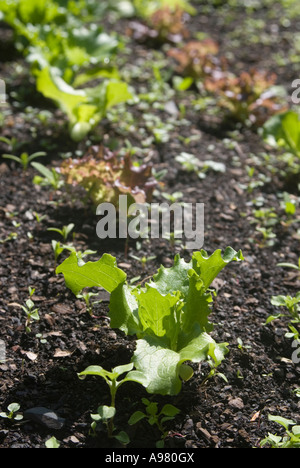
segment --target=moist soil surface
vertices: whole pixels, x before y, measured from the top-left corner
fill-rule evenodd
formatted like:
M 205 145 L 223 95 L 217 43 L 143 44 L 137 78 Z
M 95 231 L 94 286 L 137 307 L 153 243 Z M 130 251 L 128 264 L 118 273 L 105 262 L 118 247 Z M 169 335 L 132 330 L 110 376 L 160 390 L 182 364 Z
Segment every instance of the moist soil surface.
M 267 420 L 269 413 L 298 421 L 300 401 L 295 391 L 299 386 L 300 365 L 293 358 L 292 340 L 286 337 L 290 320 L 284 316 L 266 325 L 269 315 L 280 312 L 270 302 L 273 295 L 294 295 L 300 290 L 298 272 L 278 267 L 277 263 L 287 261 L 297 264 L 299 253 L 299 237 L 296 224 L 289 224 L 281 203 L 283 193 L 287 192 L 297 200 L 298 177 L 288 172 L 286 165 L 253 129 L 243 127 L 237 130 L 210 121 L 205 112 L 196 110 L 191 104 L 198 91 L 192 89 L 187 93 L 174 93 L 170 100 L 185 107 L 184 119 L 176 114 L 177 123 L 170 128 L 168 141 L 158 144 L 151 141 L 146 157 L 156 171 L 166 170 L 160 192 L 182 192 L 184 202 L 205 203 L 205 238 L 203 248 L 209 253 L 228 246 L 242 250 L 246 261 L 232 264 L 221 273 L 213 285 L 215 294 L 210 320 L 215 324 L 212 335 L 217 342 L 228 342 L 229 352 L 213 377 L 206 379 L 210 371 L 208 364 L 193 365 L 194 374 L 177 396 L 149 395 L 142 387 L 132 383 L 123 384 L 117 396 L 115 424 L 118 430 L 125 430 L 131 439 L 128 448 L 153 448 L 162 434 L 143 420 L 132 427 L 127 421 L 135 410 L 145 410 L 141 400 L 145 397 L 162 405 L 170 402 L 181 411 L 173 420 L 166 422 L 165 448 L 255 448 L 271 432 L 282 433 L 281 427 Z M 192 253 L 182 248 L 181 242 L 173 244 L 163 239 L 136 242 L 130 239 L 127 254 L 123 241 L 99 240 L 96 234 L 97 217 L 91 206 L 82 203 L 81 197 L 62 187 L 58 192 L 32 183 L 36 172 L 31 166 L 27 171 L 10 161 L 0 158 L 0 239 L 5 241 L 0 244 L 0 328 L 6 354 L 0 365 L 0 408 L 3 413 L 11 402 L 18 402 L 22 414 L 33 407 L 46 407 L 65 420 L 60 429 L 25 417 L 20 421 L 0 418 L 0 448 L 44 448 L 46 440 L 55 435 L 62 448 L 107 448 L 119 446 L 115 439 L 108 439 L 103 428 L 94 437 L 91 433 L 91 416 L 100 404 L 110 405 L 108 388 L 103 380 L 95 377 L 79 380 L 78 373 L 93 364 L 109 369 L 129 362 L 135 347 L 135 339 L 110 328 L 108 315 L 109 297 L 99 290 L 91 315 L 82 300 L 75 297 L 66 287 L 63 276 L 56 274 L 51 240 L 61 241 L 60 235 L 46 229 L 74 223 L 74 238 L 68 237 L 79 250 L 91 249 L 98 252 L 88 258 L 96 261 L 105 251 L 116 257 L 118 266 L 126 271 L 129 280 L 144 281 L 162 265 L 170 267 L 177 252 L 188 260 Z M 2 127 L 2 135 L 16 138 L 29 153 L 44 149 L 48 156 L 40 161 L 52 168 L 61 164 L 60 154 L 86 150 L 86 142 L 76 144 L 70 140 L 63 115 L 37 93 L 26 63 L 14 47 L 11 31 L 3 23 L 0 28 L 7 45 L 1 47 L 1 76 L 8 84 L 9 112 Z M 253 66 L 277 72 L 279 83 L 290 92 L 291 81 L 299 77 L 298 63 L 279 66 L 274 57 L 288 52 L 292 46 L 288 39 L 299 31 L 299 20 L 291 20 L 288 27 L 280 22 L 280 10 L 260 8 L 250 14 L 250 18 L 265 21 L 256 43 L 241 36 L 237 45 L 230 38 L 247 17 L 244 9 L 233 10 L 231 23 L 226 22 L 223 10 L 217 8 L 204 15 L 198 3 L 199 14 L 188 19 L 191 32 L 204 32 L 219 42 L 223 51 L 229 52 L 235 69 L 248 69 Z M 187 173 L 174 158 L 182 152 L 192 153 L 201 161 L 211 160 L 225 164 L 225 173 L 209 169 L 201 179 L 195 172 Z M 95 130 L 99 142 L 116 140 L 121 145 L 127 139 L 137 146 L 141 144 L 136 132 L 124 135 L 121 123 L 108 118 Z M 157 56 L 151 45 L 138 43 L 129 38 L 123 66 L 129 68 Z M 273 228 L 274 238 L 265 240 L 257 229 L 261 222 L 252 215 L 257 206 L 253 200 L 261 200 L 264 208 L 273 208 L 277 216 Z M 36 289 L 32 298 L 39 311 L 39 320 L 30 324 L 31 332 L 25 329 L 26 316 L 21 307 L 28 298 L 28 286 Z M 153 106 L 150 111 L 166 122 L 170 116 L 163 107 Z M 144 267 L 130 255 L 156 257 Z M 143 120 L 143 109 L 131 107 L 135 122 Z M 46 108 L 51 115 L 44 126 L 37 114 Z M 125 32 L 127 22 L 123 20 L 115 26 Z M 135 87 L 146 86 L 142 78 L 136 78 Z M 1 143 L 1 153 L 9 152 L 5 144 Z M 248 167 L 255 168 L 254 176 L 250 177 Z M 69 255 L 64 251 L 57 263 Z M 163 201 L 158 192 L 154 201 Z M 270 40 L 259 40 L 265 34 Z

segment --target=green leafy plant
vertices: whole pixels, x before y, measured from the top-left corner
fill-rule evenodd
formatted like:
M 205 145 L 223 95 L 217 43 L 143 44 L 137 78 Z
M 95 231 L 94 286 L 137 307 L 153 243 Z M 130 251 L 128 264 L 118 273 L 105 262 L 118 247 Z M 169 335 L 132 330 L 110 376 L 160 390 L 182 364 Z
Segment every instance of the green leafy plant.
M 46 67 L 36 72 L 37 82 L 37 90 L 43 94 L 46 98 L 52 99 L 67 116 L 69 123 L 69 132 L 73 140 L 78 141 L 82 140 L 106 114 L 110 108 L 120 103 L 125 102 L 132 98 L 132 94 L 129 91 L 127 83 L 114 79 L 106 79 L 95 87 L 76 89 L 65 82 L 53 68 Z
M 36 152 L 30 155 L 27 154 L 29 153 L 24 152 L 19 156 L 18 156 L 10 154 L 3 154 L 2 158 L 7 159 L 9 159 L 14 161 L 23 166 L 23 171 L 26 171 L 28 168 L 30 163 L 35 159 L 39 157 L 46 156 L 46 152 Z
M 113 437 L 120 441 L 121 443 L 125 444 L 129 442 L 127 434 L 122 431 L 118 434 L 114 434 L 115 428 L 114 423 L 114 419 L 116 412 L 116 394 L 121 385 L 128 381 L 128 374 L 133 367 L 133 363 L 114 367 L 111 372 L 107 371 L 100 366 L 90 366 L 78 374 L 79 378 L 83 379 L 87 376 L 98 376 L 104 379 L 108 386 L 110 391 L 111 401 L 110 406 L 103 405 L 98 407 L 97 413 L 92 415 L 92 418 L 96 424 L 92 424 L 92 429 L 95 429 L 97 423 L 101 421 L 107 426 L 108 437 L 112 438 Z M 123 374 L 126 374 L 124 378 L 120 379 Z
M 180 410 L 171 404 L 165 404 L 159 412 L 158 403 L 149 401 L 147 398 L 142 398 L 142 401 L 145 406 L 146 412 L 138 411 L 132 414 L 128 422 L 132 426 L 145 418 L 151 426 L 155 425 L 161 433 L 161 438 L 156 444 L 156 448 L 163 448 L 165 439 L 168 434 L 168 430 L 165 429 L 164 423 L 168 421 L 173 420 Z
M 300 123 L 299 114 L 294 111 L 287 111 L 272 117 L 264 124 L 263 129 L 263 136 L 266 142 L 271 146 L 279 149 L 283 149 L 290 152 L 297 157 L 300 157 Z
M 18 413 L 20 406 L 18 403 L 11 403 L 7 408 L 8 411 L 6 412 L 0 412 L 0 417 L 5 418 L 12 420 L 18 421 L 23 419 L 23 415 L 20 413 Z
M 106 114 L 109 109 L 120 102 L 124 102 L 132 97 L 127 84 L 120 81 L 118 73 L 111 64 L 111 60 L 115 56 L 121 45 L 120 41 L 111 35 L 104 32 L 102 26 L 93 21 L 93 16 L 98 17 L 100 6 L 94 8 L 94 14 L 90 11 L 91 3 L 81 2 L 76 6 L 76 2 L 67 1 L 64 6 L 53 0 L 49 2 L 34 0 L 30 6 L 23 0 L 18 0 L 13 4 L 8 0 L 0 0 L 0 9 L 3 19 L 14 29 L 24 54 L 31 65 L 31 73 L 35 77 L 37 90 L 47 98 L 51 99 L 66 114 L 69 124 L 70 135 L 76 141 L 83 139 L 88 133 Z M 89 88 L 86 83 L 92 83 Z
M 149 393 L 156 393 L 173 395 L 180 392 L 183 380 L 190 378 L 193 374 L 192 368 L 186 364 L 187 361 L 198 362 L 211 358 L 216 366 L 222 362 L 228 350 L 226 343 L 217 344 L 209 334 L 214 326 L 207 320 L 213 299 L 209 287 L 211 283 L 224 267 L 234 261 L 243 261 L 242 253 L 228 247 L 222 256 L 221 250 L 217 250 L 210 256 L 203 250 L 193 253 L 191 262 L 185 262 L 179 255 L 175 255 L 174 266 L 170 268 L 161 267 L 146 286 L 127 284 L 127 274 L 117 267 L 116 259 L 108 254 L 104 254 L 97 262 L 79 263 L 74 253 L 56 269 L 56 274 L 63 273 L 68 288 L 77 296 L 83 288 L 101 287 L 110 293 L 110 323 L 112 328 L 118 328 L 126 334 L 137 336 L 136 347 L 132 360 L 135 367 L 126 377 L 143 385 Z
M 267 437 L 260 442 L 260 446 L 268 445 L 272 448 L 300 448 L 300 426 L 293 420 L 278 416 L 272 415 L 268 415 L 268 420 L 272 421 L 277 423 L 285 429 L 285 433 L 283 436 L 269 433 Z

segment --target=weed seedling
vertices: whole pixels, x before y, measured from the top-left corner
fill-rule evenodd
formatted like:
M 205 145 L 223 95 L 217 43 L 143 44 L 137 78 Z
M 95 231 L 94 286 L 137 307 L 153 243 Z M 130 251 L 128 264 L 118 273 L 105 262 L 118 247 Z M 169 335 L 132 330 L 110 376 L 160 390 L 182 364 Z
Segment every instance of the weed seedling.
M 65 249 L 65 246 L 63 245 L 58 241 L 52 240 L 52 247 L 54 254 L 55 262 L 55 266 L 57 265 L 57 261 L 59 257 Z
M 93 314 L 93 305 L 97 303 L 101 303 L 103 301 L 95 301 L 91 302 L 91 297 L 99 295 L 96 293 L 89 292 L 85 292 L 77 295 L 77 298 L 82 299 L 84 299 L 86 305 L 86 309 L 89 315 L 92 316 Z
M 0 412 L 0 417 L 5 418 L 12 420 L 18 421 L 23 419 L 23 415 L 21 413 L 17 413 L 20 408 L 20 405 L 17 403 L 11 403 L 7 408 L 8 411 L 6 412 Z
M 283 436 L 280 436 L 269 433 L 267 437 L 260 442 L 260 446 L 268 445 L 272 448 L 300 448 L 300 425 L 297 425 L 295 421 L 278 416 L 268 415 L 269 421 L 273 421 L 283 426 L 286 432 Z M 288 429 L 292 426 L 291 430 Z
M 5 239 L 0 239 L 0 244 L 5 244 L 3 243 L 9 242 L 15 240 L 18 236 L 19 235 L 15 232 L 10 233 Z
M 294 323 L 300 323 L 300 292 L 298 292 L 295 297 L 279 295 L 277 296 L 273 296 L 271 300 L 271 304 L 278 307 L 286 307 L 292 320 L 291 322 Z M 279 317 L 285 316 L 287 314 L 277 314 L 279 315 L 271 316 L 267 319 L 267 323 L 271 322 L 270 321 Z
M 27 333 L 31 332 L 30 324 L 31 324 L 33 320 L 39 321 L 38 320 L 40 319 L 39 314 L 38 308 L 34 308 L 35 306 L 34 302 L 30 299 L 29 298 L 26 302 L 25 306 L 21 304 L 21 307 L 25 313 L 27 317 L 26 319 L 25 328 Z
M 46 152 L 37 152 L 30 155 L 27 154 L 29 153 L 24 152 L 19 156 L 18 156 L 10 154 L 5 154 L 4 153 L 3 158 L 12 160 L 16 162 L 22 166 L 23 167 L 23 171 L 26 171 L 28 168 L 30 163 L 35 159 L 39 157 L 46 156 Z
M 145 270 L 146 264 L 150 261 L 155 259 L 157 257 L 155 256 L 151 256 L 147 257 L 145 256 L 141 257 L 141 258 L 134 255 L 130 255 L 131 257 L 141 263 L 143 271 Z
M 289 262 L 278 263 L 277 266 L 282 267 L 291 268 L 296 270 L 300 272 L 300 258 L 299 256 L 298 263 L 299 264 L 287 263 Z
M 57 190 L 62 187 L 64 183 L 59 173 L 53 168 L 49 169 L 43 165 L 39 163 L 33 161 L 32 165 L 39 173 L 40 171 L 41 176 L 35 176 L 33 180 L 33 183 L 39 185 L 46 186 L 50 186 L 54 189 L 52 190 Z
M 146 408 L 146 412 L 138 411 L 132 414 L 128 422 L 131 425 L 135 424 L 141 420 L 146 419 L 151 426 L 155 425 L 161 433 L 161 438 L 156 444 L 156 448 L 163 448 L 165 439 L 168 434 L 168 430 L 164 427 L 164 423 L 170 420 L 173 420 L 180 410 L 174 406 L 170 404 L 165 404 L 159 413 L 158 408 L 158 403 L 154 402 L 150 402 L 147 398 L 142 398 L 142 402 L 143 402 Z
M 72 230 L 74 229 L 75 225 L 71 223 L 72 224 L 66 225 L 68 226 L 63 226 L 63 228 L 62 229 L 54 228 L 49 228 L 46 230 L 56 232 L 60 234 L 63 238 L 64 241 L 67 241 L 67 239 Z
M 117 390 L 119 389 L 122 384 L 129 380 L 126 375 L 122 380 L 117 380 L 120 376 L 131 371 L 133 367 L 133 363 L 120 366 L 113 368 L 111 372 L 107 371 L 100 366 L 90 366 L 82 372 L 78 374 L 79 378 L 82 379 L 89 375 L 102 377 L 107 384 L 110 390 L 111 402 L 110 406 L 103 405 L 98 407 L 97 414 L 93 414 L 92 418 L 96 424 L 101 421 L 107 426 L 107 433 L 109 438 L 115 438 L 124 444 L 128 444 L 129 439 L 126 433 L 122 431 L 118 434 L 114 434 L 115 429 L 114 422 L 114 418 L 116 411 L 115 403 Z M 95 429 L 96 425 L 92 423 L 92 429 Z

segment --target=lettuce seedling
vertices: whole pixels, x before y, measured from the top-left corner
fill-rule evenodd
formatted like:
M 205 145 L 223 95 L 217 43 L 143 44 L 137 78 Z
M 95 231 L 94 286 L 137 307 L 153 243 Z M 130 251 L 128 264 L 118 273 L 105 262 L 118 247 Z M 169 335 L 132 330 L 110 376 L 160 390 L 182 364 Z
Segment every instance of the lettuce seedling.
M 263 130 L 263 136 L 266 142 L 271 146 L 279 149 L 283 149 L 290 152 L 299 158 L 300 158 L 300 121 L 299 114 L 294 111 L 289 111 L 274 116 L 269 119 L 264 125 Z
M 128 84 L 115 79 L 106 79 L 95 87 L 77 89 L 66 83 L 54 67 L 45 67 L 35 72 L 37 79 L 37 90 L 42 93 L 45 97 L 54 101 L 57 105 L 66 115 L 69 121 L 69 131 L 73 140 L 78 141 L 82 140 L 106 114 L 109 109 L 117 104 L 125 102 L 133 97 L 129 91 Z
M 129 26 L 129 34 L 136 40 L 140 42 L 149 42 L 160 45 L 166 42 L 177 43 L 191 36 L 185 25 L 185 21 L 186 15 L 183 10 L 177 7 L 173 10 L 168 6 L 166 6 L 157 10 L 147 19 L 147 24 L 143 24 L 135 21 L 131 22 Z
M 186 77 L 190 77 L 196 80 L 203 80 L 209 76 L 219 73 L 226 68 L 226 63 L 224 59 L 218 58 L 219 46 L 214 40 L 208 38 L 201 41 L 194 40 L 189 42 L 182 47 L 171 49 L 168 53 L 169 56 L 175 59 L 178 64 L 177 71 L 179 73 Z
M 223 73 L 210 76 L 205 81 L 205 86 L 206 90 L 214 94 L 217 98 L 218 105 L 225 111 L 225 117 L 233 119 L 244 124 L 248 122 L 253 125 L 260 126 L 264 124 L 269 117 L 286 109 L 285 99 L 283 99 L 284 89 L 275 85 L 277 78 L 276 74 L 270 74 L 252 68 L 249 72 L 243 72 L 236 76 L 229 73 Z
M 152 166 L 146 164 L 136 165 L 132 160 L 129 151 L 124 157 L 120 157 L 118 152 L 113 152 L 104 147 L 93 146 L 88 151 L 86 155 L 80 159 L 69 159 L 64 161 L 61 165 L 59 170 L 65 181 L 69 186 L 74 187 L 79 186 L 84 188 L 88 197 L 96 207 L 103 202 L 107 202 L 111 203 L 117 208 L 120 194 L 127 194 L 132 202 L 138 202 L 142 203 L 151 201 L 152 195 L 157 183 L 156 179 L 152 175 Z
M 127 375 L 127 379 L 140 383 L 151 393 L 176 395 L 181 389 L 182 381 L 191 377 L 193 373 L 192 369 L 186 362 L 200 362 L 210 358 L 217 366 L 221 363 L 228 351 L 226 343 L 217 344 L 209 334 L 214 327 L 208 320 L 213 299 L 209 288 L 212 282 L 225 266 L 234 261 L 243 261 L 242 253 L 228 247 L 222 256 L 221 250 L 217 250 L 210 256 L 203 250 L 193 253 L 191 262 L 185 262 L 179 255 L 175 256 L 173 268 L 161 267 L 146 286 L 127 284 L 127 274 L 117 267 L 116 259 L 108 254 L 104 254 L 97 262 L 79 263 L 76 254 L 72 254 L 56 270 L 56 274 L 63 273 L 68 288 L 76 295 L 86 287 L 101 287 L 110 293 L 110 302 L 109 311 L 111 328 L 117 328 L 129 335 L 137 335 L 136 348 L 132 360 L 135 368 Z

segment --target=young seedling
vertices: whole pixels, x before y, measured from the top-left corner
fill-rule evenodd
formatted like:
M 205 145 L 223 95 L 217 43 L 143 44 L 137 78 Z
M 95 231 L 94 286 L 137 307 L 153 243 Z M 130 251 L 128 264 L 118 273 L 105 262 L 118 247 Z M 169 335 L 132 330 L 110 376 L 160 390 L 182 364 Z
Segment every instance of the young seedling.
M 156 448 L 163 448 L 165 440 L 168 434 L 168 430 L 165 429 L 164 423 L 168 421 L 173 420 L 180 410 L 174 406 L 170 404 L 165 404 L 159 413 L 158 408 L 158 403 L 154 402 L 150 402 L 147 398 L 142 398 L 142 402 L 143 402 L 146 408 L 146 412 L 138 411 L 132 414 L 128 422 L 131 425 L 135 424 L 143 419 L 147 419 L 147 421 L 151 426 L 155 425 L 161 433 L 161 438 L 156 444 Z
M 34 213 L 33 211 L 33 215 L 35 216 L 37 222 L 40 223 L 48 216 L 46 215 L 41 215 L 35 211 Z
M 16 162 L 22 166 L 23 167 L 23 171 L 26 171 L 28 168 L 30 163 L 36 158 L 46 156 L 46 152 L 37 152 L 30 155 L 26 152 L 24 152 L 19 156 L 18 156 L 10 154 L 5 154 L 4 153 L 3 158 L 12 160 Z
M 141 258 L 136 256 L 132 254 L 131 257 L 141 263 L 142 267 L 143 272 L 144 271 L 147 263 L 150 261 L 154 260 L 157 257 L 155 256 L 151 256 L 147 257 L 145 256 L 141 257 Z
M 46 230 L 56 232 L 60 234 L 63 238 L 64 241 L 67 241 L 67 239 L 72 230 L 74 229 L 75 225 L 72 223 L 66 226 L 62 226 L 64 227 L 62 229 L 56 228 L 49 228 Z
M 1 136 L 0 139 L 0 141 L 6 143 L 9 147 L 11 151 L 13 151 L 17 149 L 20 145 L 15 137 L 9 138 Z
M 59 257 L 65 249 L 66 247 L 63 245 L 58 241 L 52 240 L 51 245 L 52 243 L 52 247 L 54 254 L 55 261 L 55 265 L 56 267 L 57 263 Z
M 291 323 L 300 323 L 300 292 L 298 292 L 295 297 L 279 295 L 277 296 L 273 296 L 271 300 L 271 304 L 278 307 L 284 307 L 288 309 L 289 315 L 292 319 Z M 280 317 L 286 316 L 286 314 L 279 314 L 274 316 L 272 315 L 268 318 L 266 323 L 268 323 L 273 320 Z
M 36 162 L 32 162 L 31 164 L 39 173 L 40 171 L 41 176 L 35 176 L 33 182 L 35 184 L 45 186 L 51 186 L 55 191 L 62 187 L 64 184 L 63 180 L 62 180 L 60 175 L 55 169 L 55 168 L 48 169 L 48 168 L 41 164 Z
M 78 375 L 80 379 L 84 379 L 87 375 L 98 376 L 102 377 L 108 385 L 110 391 L 111 401 L 110 406 L 103 405 L 98 407 L 97 414 L 92 415 L 92 418 L 96 423 L 102 421 L 107 427 L 107 433 L 109 438 L 115 438 L 124 444 L 128 444 L 129 439 L 126 433 L 122 431 L 118 434 L 114 434 L 115 429 L 114 422 L 114 417 L 116 413 L 116 408 L 115 404 L 117 391 L 123 383 L 131 380 L 126 376 L 133 367 L 133 363 L 123 365 L 113 368 L 111 372 L 107 371 L 100 366 L 90 366 L 80 373 Z M 118 380 L 125 372 L 126 374 L 124 378 L 120 380 Z M 95 431 L 95 424 L 91 426 Z
M 84 299 L 86 305 L 86 309 L 89 315 L 92 316 L 93 314 L 93 307 L 96 303 L 100 303 L 103 301 L 95 301 L 91 302 L 91 298 L 98 295 L 97 293 L 87 292 L 83 292 L 85 293 L 79 294 L 78 293 L 77 298 L 82 299 Z
M 12 420 L 18 421 L 23 419 L 23 415 L 20 413 L 18 413 L 19 408 L 20 410 L 20 405 L 17 403 L 11 403 L 7 408 L 8 411 L 6 412 L 0 412 L 0 417 L 5 418 Z
M 31 324 L 33 320 L 37 321 L 40 319 L 39 314 L 38 308 L 34 308 L 35 306 L 34 302 L 30 299 L 29 298 L 26 302 L 25 306 L 21 304 L 21 307 L 25 313 L 27 317 L 26 319 L 25 328 L 27 333 L 31 332 L 30 324 Z
M 273 421 L 283 426 L 286 432 L 283 436 L 280 436 L 269 433 L 267 437 L 260 442 L 260 446 L 268 445 L 272 448 L 300 448 L 300 426 L 293 420 L 281 417 L 280 416 L 268 415 L 268 420 Z M 292 426 L 291 431 L 288 427 Z
M 0 244 L 5 244 L 3 243 L 9 242 L 15 240 L 18 236 L 19 235 L 15 232 L 10 233 L 5 239 L 0 239 Z
M 299 256 L 298 263 L 299 264 L 295 264 L 287 262 L 278 263 L 277 266 L 282 267 L 291 268 L 296 270 L 300 272 L 300 258 Z

